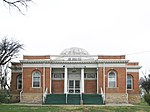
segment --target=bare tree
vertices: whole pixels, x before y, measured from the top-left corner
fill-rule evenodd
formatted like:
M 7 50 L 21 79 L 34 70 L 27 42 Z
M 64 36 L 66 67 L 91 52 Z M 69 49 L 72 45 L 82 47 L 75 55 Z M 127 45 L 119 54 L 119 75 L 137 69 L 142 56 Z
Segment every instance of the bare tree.
M 6 85 L 7 87 L 7 83 L 6 80 L 8 72 L 7 73 L 7 68 L 9 68 L 8 66 L 11 60 L 18 57 L 18 54 L 21 49 L 23 49 L 23 44 L 21 44 L 17 41 L 13 40 L 10 40 L 6 38 L 3 38 L 0 43 L 0 82 L 1 86 L 5 87 Z
M 147 72 L 144 73 L 143 71 L 142 73 L 144 77 L 143 76 L 140 80 L 140 86 L 143 90 L 145 95 L 146 94 L 149 94 L 150 92 L 150 74 L 145 73 Z
M 15 7 L 20 13 L 24 14 L 21 7 L 24 7 L 26 10 L 28 7 L 28 3 L 32 1 L 33 0 L 4 0 L 2 1 L 10 6 L 8 7 Z
M 9 65 L 11 64 L 7 63 L 4 67 L 3 65 L 2 67 L 4 71 L 2 75 L 1 82 L 1 88 L 4 89 L 6 88 L 6 85 L 9 90 L 10 88 L 10 87 L 8 83 L 8 79 L 9 81 L 8 76 L 8 75 L 10 71 L 10 66 Z

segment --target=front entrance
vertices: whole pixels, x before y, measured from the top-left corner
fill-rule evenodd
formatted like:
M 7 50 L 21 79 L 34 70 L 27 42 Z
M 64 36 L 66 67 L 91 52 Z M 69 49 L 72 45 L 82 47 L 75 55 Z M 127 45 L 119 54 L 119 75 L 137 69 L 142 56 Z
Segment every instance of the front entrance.
M 71 94 L 80 94 L 80 80 L 69 80 L 69 85 L 68 92 Z

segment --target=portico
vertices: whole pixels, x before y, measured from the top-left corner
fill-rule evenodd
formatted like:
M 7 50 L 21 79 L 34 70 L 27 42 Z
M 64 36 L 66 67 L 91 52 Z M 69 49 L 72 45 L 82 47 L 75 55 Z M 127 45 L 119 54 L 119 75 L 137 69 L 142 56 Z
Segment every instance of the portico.
M 64 93 L 65 94 L 74 94 L 91 93 L 95 93 L 97 92 L 97 88 L 96 87 L 89 89 L 90 87 L 95 86 L 96 86 L 97 80 L 97 68 L 74 68 L 76 67 L 70 68 L 65 67 L 61 68 L 52 68 L 52 82 L 53 82 L 51 86 L 52 88 L 52 93 L 55 94 L 60 94 Z M 86 82 L 86 86 L 85 84 Z M 63 88 L 65 89 L 62 89 Z

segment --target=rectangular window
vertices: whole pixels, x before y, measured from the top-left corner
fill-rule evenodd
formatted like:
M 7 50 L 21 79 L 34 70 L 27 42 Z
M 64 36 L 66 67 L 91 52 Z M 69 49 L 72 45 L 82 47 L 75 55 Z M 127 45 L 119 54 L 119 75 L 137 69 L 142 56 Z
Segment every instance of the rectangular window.
M 40 87 L 40 77 L 34 77 L 33 80 L 33 87 Z
M 87 74 L 87 78 L 96 78 L 96 75 L 94 74 Z
M 91 80 L 95 80 L 96 78 L 96 74 L 94 73 L 86 73 L 85 75 L 84 73 L 84 78 L 88 80 L 88 79 Z
M 62 73 L 53 73 L 52 75 L 52 79 L 57 80 L 62 80 L 64 78 L 64 74 Z
M 22 89 L 22 75 L 19 75 L 17 78 L 17 89 L 20 90 Z
M 132 89 L 132 76 L 128 75 L 127 76 L 127 89 Z
M 127 81 L 127 89 L 132 89 L 131 82 Z
M 54 78 L 62 78 L 62 74 L 54 74 Z
M 114 88 L 115 86 L 115 81 L 111 80 L 113 81 L 109 81 L 109 88 Z
M 37 70 L 36 72 L 33 72 L 32 77 L 32 87 L 35 88 L 39 88 L 40 86 L 41 75 L 40 74 Z
M 115 88 L 116 86 L 116 74 L 114 72 L 110 72 L 108 76 L 108 87 L 111 88 Z

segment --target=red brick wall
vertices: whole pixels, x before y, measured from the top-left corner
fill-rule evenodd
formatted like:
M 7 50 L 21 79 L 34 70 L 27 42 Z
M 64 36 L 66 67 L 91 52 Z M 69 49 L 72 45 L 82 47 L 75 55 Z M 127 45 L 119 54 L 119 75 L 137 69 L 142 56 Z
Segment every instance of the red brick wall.
M 128 93 L 131 94 L 139 94 L 139 72 L 128 72 L 128 74 L 132 76 L 133 80 L 133 86 L 132 90 L 128 90 Z M 128 63 L 128 66 L 139 66 L 139 63 L 137 62 L 132 62 Z
M 126 65 L 133 66 L 138 66 L 140 64 L 137 62 L 130 62 Z
M 20 90 L 17 90 L 17 78 L 19 75 L 19 73 L 13 73 L 12 72 L 10 85 L 11 89 L 11 93 L 14 94 L 19 94 Z
M 125 93 L 126 91 L 126 68 L 124 67 L 105 67 L 105 76 L 106 74 L 105 79 L 105 86 L 106 88 L 105 87 L 106 93 Z M 108 88 L 108 73 L 111 71 L 115 71 L 117 76 L 116 77 L 117 81 L 116 86 L 117 84 L 116 88 Z M 103 69 L 104 68 L 100 67 L 98 69 L 98 77 L 99 91 L 100 93 L 100 88 L 102 87 L 103 89 Z
M 48 55 L 43 56 L 45 55 L 41 56 L 23 56 L 23 59 L 50 59 L 50 56 Z
M 98 59 L 125 59 L 125 55 L 118 55 L 112 56 L 114 55 L 110 56 L 112 55 L 102 55 L 98 56 Z
M 103 90 L 103 68 L 102 67 L 98 67 L 98 92 L 100 93 L 101 92 L 100 89 L 101 87 Z
M 43 72 L 42 74 L 43 69 L 41 68 L 36 68 L 38 69 L 32 68 L 23 68 L 23 92 L 26 93 L 42 93 L 43 78 L 43 74 L 42 76 Z M 41 74 L 41 87 L 39 88 L 32 88 L 32 73 L 35 71 L 39 71 Z
M 40 93 L 44 92 L 43 91 L 42 87 L 43 89 L 43 68 L 41 67 L 37 68 L 33 68 L 29 67 L 31 68 L 23 68 L 23 92 L 26 93 L 37 93 L 35 92 Z M 32 73 L 35 71 L 39 71 L 41 74 L 41 87 L 39 88 L 32 88 Z M 48 94 L 50 90 L 50 68 L 48 67 L 46 68 L 45 69 L 45 88 L 48 88 Z
M 106 68 L 106 78 L 105 76 L 106 80 L 106 93 L 126 93 L 126 68 L 124 67 L 113 67 L 113 70 L 112 70 L 112 66 L 111 68 L 107 67 L 109 68 Z M 108 73 L 111 72 L 109 71 L 115 71 L 117 76 L 116 77 L 117 83 L 116 84 L 116 88 L 108 88 Z
M 97 81 L 95 80 L 86 80 L 84 81 L 85 85 L 84 83 L 85 88 L 84 86 L 85 92 L 86 93 L 94 93 L 94 95 L 97 91 Z
M 64 92 L 64 80 L 52 80 L 52 93 L 55 94 L 63 94 Z
M 51 81 L 50 74 L 50 68 L 46 68 L 45 73 L 46 71 L 45 75 L 46 75 L 45 79 L 46 77 L 45 82 L 45 87 L 48 88 L 48 94 L 50 91 L 50 79 Z
M 128 74 L 132 76 L 133 80 L 133 89 L 132 90 L 128 90 L 128 93 L 131 94 L 139 94 L 139 73 L 137 72 L 128 72 Z

